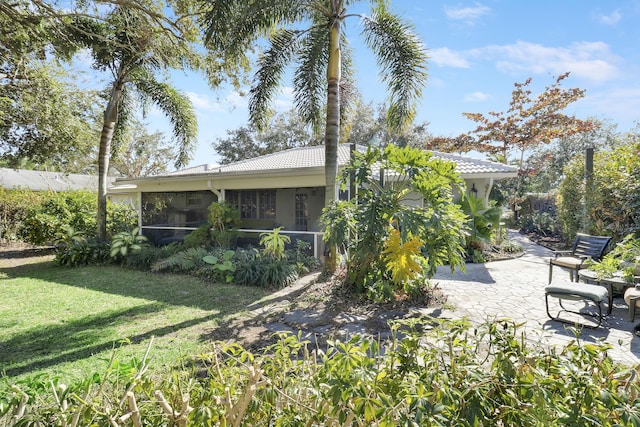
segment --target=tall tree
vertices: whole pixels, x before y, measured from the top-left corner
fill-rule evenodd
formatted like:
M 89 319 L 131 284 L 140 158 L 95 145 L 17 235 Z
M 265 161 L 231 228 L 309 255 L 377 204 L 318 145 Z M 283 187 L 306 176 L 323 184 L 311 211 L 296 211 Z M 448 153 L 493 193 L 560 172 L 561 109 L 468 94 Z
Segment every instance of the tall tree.
M 154 20 L 136 10 L 117 6 L 107 14 L 102 22 L 93 19 L 85 20 L 80 19 L 76 25 L 79 30 L 75 37 L 91 50 L 95 69 L 111 72 L 112 79 L 108 89 L 109 95 L 103 118 L 103 122 L 98 152 L 98 174 L 99 178 L 97 231 L 99 239 L 106 239 L 107 235 L 106 224 L 107 178 L 114 134 L 117 142 L 117 131 L 122 133 L 131 117 L 131 111 L 135 106 L 136 98 L 144 104 L 153 103 L 168 117 L 173 127 L 174 138 L 180 148 L 176 166 L 181 166 L 190 158 L 197 134 L 197 120 L 191 103 L 187 96 L 179 92 L 167 83 L 157 79 L 160 72 L 173 68 L 182 68 L 191 64 L 195 57 L 190 46 L 181 43 L 171 35 L 167 36 Z M 158 6 L 157 13 L 163 14 L 162 9 Z
M 145 124 L 138 120 L 133 120 L 131 126 L 122 134 L 116 150 L 112 153 L 111 166 L 112 171 L 114 170 L 121 176 L 132 178 L 143 176 L 154 175 L 167 172 L 168 166 L 176 162 L 178 154 L 176 148 L 169 143 L 162 132 L 149 133 Z
M 0 2 L 0 13 L 20 24 L 21 31 L 11 40 L 11 32 L 0 28 L 0 35 L 28 51 L 36 51 L 29 45 L 33 39 L 39 47 L 40 41 L 57 40 L 51 46 L 64 54 L 69 51 L 62 48 L 68 45 L 75 49 L 79 46 L 87 48 L 91 53 L 95 70 L 111 73 L 112 79 L 109 86 L 98 152 L 98 166 L 99 182 L 97 231 L 100 238 L 106 238 L 106 187 L 112 143 L 118 144 L 119 134 L 123 132 L 134 108 L 142 106 L 144 110 L 152 103 L 163 111 L 172 123 L 174 140 L 179 145 L 176 168 L 186 163 L 192 152 L 196 134 L 196 120 L 192 105 L 187 97 L 176 90 L 166 81 L 166 73 L 171 69 L 205 71 L 212 86 L 219 84 L 225 77 L 231 77 L 233 84 L 238 84 L 236 77 L 248 64 L 221 57 L 217 52 L 203 51 L 198 23 L 200 12 L 198 0 L 169 0 L 162 2 L 143 0 L 132 2 L 116 0 L 70 0 L 62 5 L 46 0 L 16 0 L 17 7 Z M 30 43 L 20 43 L 25 36 Z M 39 31 L 46 24 L 47 32 Z M 19 69 L 14 74 L 19 75 Z
M 264 128 L 271 113 L 270 104 L 290 62 L 297 63 L 293 79 L 295 104 L 302 117 L 318 132 L 321 126 L 323 111 L 325 115 L 324 125 L 326 192 L 326 204 L 336 199 L 337 147 L 340 137 L 340 119 L 347 106 L 344 97 L 349 87 L 348 81 L 351 63 L 343 30 L 346 18 L 357 17 L 362 21 L 364 41 L 373 51 L 382 70 L 382 80 L 386 82 L 390 93 L 387 119 L 393 131 L 405 127 L 415 115 L 415 105 L 421 94 L 421 90 L 426 81 L 426 51 L 422 43 L 409 26 L 389 11 L 385 0 L 374 0 L 371 16 L 351 14 L 346 8 L 356 2 L 345 0 L 314 0 L 300 1 L 278 0 L 228 0 L 207 2 L 206 22 L 206 38 L 209 44 L 241 56 L 262 36 L 269 35 L 269 45 L 261 57 L 251 90 L 249 107 L 251 121 L 259 128 Z
M 228 130 L 226 137 L 218 139 L 211 144 L 221 158 L 220 163 L 224 164 L 297 147 L 322 144 L 322 140 L 316 136 L 295 110 L 292 109 L 284 113 L 278 114 L 270 121 L 270 125 L 265 130 L 260 130 L 251 123 L 236 129 Z
M 519 164 L 522 169 L 525 151 L 541 144 L 547 144 L 557 139 L 592 130 L 595 124 L 588 120 L 584 121 L 563 113 L 566 107 L 584 96 L 585 91 L 578 88 L 565 89 L 561 87 L 564 80 L 569 77 L 569 73 L 564 73 L 542 92 L 533 99 L 530 87 L 531 77 L 522 83 L 515 83 L 509 107 L 506 112 L 490 112 L 486 115 L 481 113 L 462 113 L 465 117 L 479 123 L 476 129 L 469 133 L 452 138 L 434 138 L 426 144 L 427 148 L 449 151 L 466 152 L 474 150 L 491 154 L 498 154 L 506 162 L 513 150 L 519 151 Z
M 95 157 L 93 148 L 99 131 L 96 120 L 98 116 L 97 107 L 100 101 L 100 95 L 96 91 L 81 89 L 64 69 L 54 61 L 39 61 L 35 60 L 30 62 L 29 67 L 21 72 L 21 77 L 8 79 L 5 84 L 0 85 L 0 99 L 5 101 L 0 109 L 0 157 L 8 164 L 16 167 L 25 159 L 29 159 L 31 163 L 46 167 L 51 170 L 60 170 L 66 172 L 84 173 L 95 170 L 90 163 Z

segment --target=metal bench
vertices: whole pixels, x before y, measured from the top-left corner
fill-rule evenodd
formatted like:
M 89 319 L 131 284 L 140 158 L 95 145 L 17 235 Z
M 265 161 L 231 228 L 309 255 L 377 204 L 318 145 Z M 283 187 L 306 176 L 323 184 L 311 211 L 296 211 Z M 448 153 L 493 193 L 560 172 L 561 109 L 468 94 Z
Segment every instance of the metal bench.
M 588 258 L 598 262 L 603 256 L 608 244 L 611 240 L 611 237 L 605 236 L 594 236 L 583 234 L 578 234 L 571 250 L 555 252 L 555 257 L 550 259 L 549 270 L 549 285 L 552 281 L 553 267 L 555 266 L 568 269 L 570 274 L 570 281 L 578 281 L 578 272 L 583 267 L 584 263 Z

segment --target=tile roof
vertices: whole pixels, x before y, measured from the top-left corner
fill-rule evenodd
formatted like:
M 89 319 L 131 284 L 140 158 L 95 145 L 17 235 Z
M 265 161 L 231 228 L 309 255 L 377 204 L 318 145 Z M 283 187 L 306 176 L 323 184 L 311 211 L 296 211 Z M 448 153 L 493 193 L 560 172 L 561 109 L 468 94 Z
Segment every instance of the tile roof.
M 324 145 L 293 148 L 279 152 L 218 166 L 212 165 L 202 165 L 169 173 L 162 176 L 200 175 L 269 171 L 324 167 L 324 160 L 325 156 Z M 499 174 L 503 176 L 515 176 L 517 169 L 510 165 L 459 155 L 431 151 L 435 157 L 455 162 L 457 170 L 463 177 L 467 176 L 487 174 Z M 345 166 L 349 160 L 350 148 L 348 144 L 339 144 L 338 149 L 338 166 Z M 366 147 L 358 145 L 358 151 L 365 151 Z
M 7 189 L 15 189 L 24 188 L 38 191 L 49 190 L 57 192 L 75 190 L 84 190 L 97 191 L 98 185 L 98 175 L 66 174 L 59 172 L 54 172 L 27 170 L 4 168 L 0 168 L 0 187 Z M 115 179 L 109 178 L 109 182 Z

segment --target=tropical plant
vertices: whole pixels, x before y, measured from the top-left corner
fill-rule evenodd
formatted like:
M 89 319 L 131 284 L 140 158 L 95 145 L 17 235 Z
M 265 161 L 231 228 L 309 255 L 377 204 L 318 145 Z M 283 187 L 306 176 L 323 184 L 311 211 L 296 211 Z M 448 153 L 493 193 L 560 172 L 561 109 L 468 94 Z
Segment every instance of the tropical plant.
M 337 202 L 324 210 L 321 219 L 325 232 L 325 241 L 343 250 L 348 271 L 348 283 L 363 291 L 367 288 L 381 290 L 402 288 L 400 281 L 414 280 L 418 270 L 416 264 L 421 265 L 420 272 L 427 279 L 434 274 L 437 266 L 448 263 L 453 271 L 456 267 L 464 265 L 464 238 L 466 227 L 466 217 L 452 199 L 453 186 L 461 190 L 462 181 L 455 171 L 453 163 L 434 158 L 431 154 L 418 149 L 388 146 L 383 150 L 370 148 L 366 153 L 356 153 L 352 163 L 344 172 L 341 185 L 346 186 L 350 176 L 354 178 L 358 188 L 357 197 L 347 202 Z M 379 171 L 386 171 L 387 181 L 382 184 L 378 175 Z M 421 203 L 415 203 L 416 198 L 421 199 Z
M 139 234 L 139 229 L 137 227 L 130 231 L 127 230 L 119 232 L 112 237 L 111 242 L 110 256 L 113 258 L 124 259 L 131 253 L 139 251 L 148 244 L 148 239 L 146 236 Z
M 235 251 L 230 250 L 226 250 L 220 255 L 208 255 L 202 258 L 205 263 L 210 265 L 215 274 L 214 273 L 215 278 L 219 278 L 224 280 L 224 282 L 229 283 L 234 280 L 234 272 L 236 271 L 236 267 L 232 260 L 235 255 Z
M 238 234 L 237 229 L 240 226 L 241 220 L 240 212 L 237 207 L 226 201 L 224 202 L 215 202 L 210 205 L 208 209 L 208 216 L 209 226 L 211 230 L 210 235 L 212 242 L 219 247 L 229 248 Z
M 485 207 L 484 200 L 473 195 L 465 195 L 460 202 L 461 209 L 469 218 L 468 226 L 469 230 L 466 236 L 466 245 L 467 255 L 471 258 L 475 258 L 474 262 L 482 262 L 482 252 L 485 246 L 490 242 L 492 237 L 497 231 L 501 212 L 500 208 L 491 203 Z
M 109 243 L 93 239 L 79 239 L 56 248 L 55 261 L 58 264 L 65 267 L 78 267 L 88 265 L 96 265 L 107 264 L 112 261 L 110 254 L 110 247 Z
M 188 248 L 172 255 L 165 259 L 162 259 L 152 264 L 151 271 L 154 272 L 193 272 L 197 269 L 207 265 L 203 260 L 208 254 L 207 249 L 200 247 L 196 248 Z
M 266 255 L 277 260 L 281 259 L 285 257 L 285 245 L 291 243 L 291 238 L 286 235 L 280 234 L 280 232 L 283 227 L 277 227 L 271 232 L 260 233 L 260 244 L 263 245 L 263 250 Z
M 230 0 L 222 2 L 208 2 L 204 18 L 207 43 L 220 50 L 244 57 L 257 39 L 265 34 L 269 34 L 269 45 L 259 60 L 259 64 L 250 93 L 249 109 L 251 120 L 260 130 L 266 126 L 271 111 L 269 107 L 289 63 L 295 61 L 298 66 L 294 72 L 293 82 L 296 107 L 303 119 L 317 131 L 322 127 L 322 114 L 325 113 L 325 147 L 326 205 L 336 199 L 337 151 L 341 128 L 340 117 L 348 107 L 348 88 L 351 75 L 351 59 L 343 31 L 345 19 L 359 16 L 363 25 L 364 42 L 373 50 L 382 69 L 382 79 L 387 83 L 390 93 L 390 105 L 386 119 L 393 130 L 401 129 L 413 118 L 417 99 L 426 80 L 426 49 L 411 28 L 388 10 L 388 1 L 374 0 L 371 15 L 349 13 L 349 6 L 354 2 L 342 0 L 315 0 L 300 2 L 281 0 Z

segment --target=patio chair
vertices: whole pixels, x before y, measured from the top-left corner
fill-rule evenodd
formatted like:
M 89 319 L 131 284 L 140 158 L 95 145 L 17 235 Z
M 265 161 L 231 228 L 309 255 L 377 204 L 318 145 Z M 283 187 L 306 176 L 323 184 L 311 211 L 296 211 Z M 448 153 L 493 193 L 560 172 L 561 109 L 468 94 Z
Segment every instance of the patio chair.
M 599 261 L 603 256 L 608 244 L 611 240 L 611 237 L 603 236 L 593 236 L 579 233 L 573 245 L 571 250 L 563 251 L 555 251 L 555 257 L 550 259 L 549 270 L 549 285 L 552 281 L 553 267 L 555 266 L 569 270 L 570 278 L 571 282 L 578 280 L 578 271 L 584 267 L 584 262 L 588 259 Z

